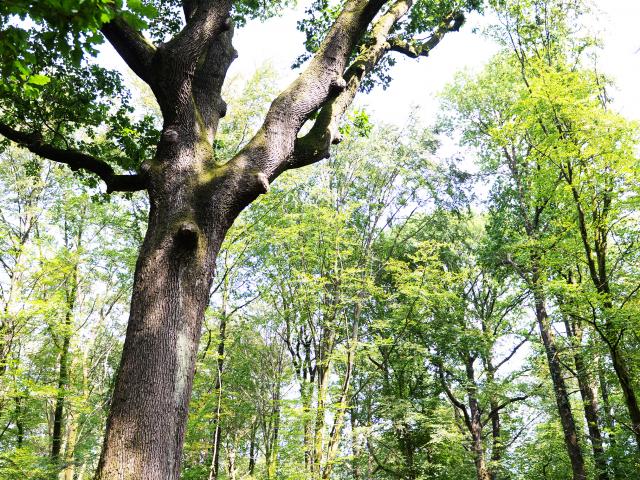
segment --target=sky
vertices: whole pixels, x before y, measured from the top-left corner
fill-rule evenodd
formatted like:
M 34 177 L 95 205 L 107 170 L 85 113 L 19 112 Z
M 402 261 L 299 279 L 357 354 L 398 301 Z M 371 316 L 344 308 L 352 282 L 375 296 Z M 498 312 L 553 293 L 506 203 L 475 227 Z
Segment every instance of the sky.
M 426 122 L 434 121 L 438 108 L 437 95 L 458 71 L 465 69 L 478 71 L 497 50 L 496 44 L 472 32 L 473 28 L 485 24 L 487 20 L 476 15 L 469 18 L 461 32 L 448 34 L 429 57 L 416 60 L 397 55 L 398 62 L 392 71 L 393 82 L 387 90 L 377 88 L 367 95 L 360 95 L 357 101 L 361 106 L 365 106 L 374 119 L 401 125 L 405 122 L 409 112 L 416 106 L 419 110 L 421 119 Z M 629 118 L 640 120 L 640 30 L 637 25 L 640 14 L 640 0 L 591 0 L 595 7 L 600 12 L 589 19 L 589 24 L 599 32 L 605 46 L 600 60 L 601 69 L 615 80 L 618 90 L 613 92 L 615 107 Z M 297 75 L 296 71 L 291 71 L 290 66 L 298 55 L 302 53 L 303 35 L 296 30 L 296 21 L 302 17 L 305 5 L 310 2 L 302 0 L 296 9 L 281 17 L 262 22 L 254 21 L 236 32 L 234 44 L 240 55 L 231 67 L 229 78 L 236 74 L 249 75 L 266 62 L 270 62 L 279 73 L 284 86 Z

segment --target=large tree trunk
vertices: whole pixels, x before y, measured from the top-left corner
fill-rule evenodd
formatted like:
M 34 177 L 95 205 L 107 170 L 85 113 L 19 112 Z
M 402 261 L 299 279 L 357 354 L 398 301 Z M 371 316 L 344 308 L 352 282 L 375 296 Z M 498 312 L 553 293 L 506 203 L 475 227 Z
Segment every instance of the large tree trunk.
M 534 296 L 536 317 L 540 331 L 543 344 L 547 357 L 548 364 L 554 390 L 558 410 L 564 435 L 565 443 L 571 464 L 573 476 L 573 480 L 586 480 L 586 476 L 583 455 L 579 444 L 576 427 L 565 382 L 563 377 L 557 349 L 546 309 L 544 295 L 538 290 L 534 290 Z M 539 286 L 539 282 L 534 282 L 534 285 Z
M 198 346 L 217 256 L 226 233 L 241 210 L 266 189 L 263 180 L 239 161 L 220 166 L 215 163 L 213 144 L 219 120 L 227 109 L 219 93 L 227 70 L 236 53 L 231 44 L 232 30 L 217 35 L 197 66 L 190 58 L 196 45 L 182 45 L 182 38 L 158 51 L 151 67 L 154 79 L 151 83 L 162 110 L 164 126 L 155 158 L 143 167 L 148 183 L 150 206 L 147 232 L 137 260 L 129 319 L 122 356 L 115 384 L 102 452 L 95 479 L 176 480 L 179 476 L 181 455 Z
M 151 203 L 149 226 L 136 268 L 130 318 L 120 366 L 113 395 L 103 450 L 97 475 L 99 479 L 121 478 L 171 480 L 179 477 L 180 459 L 196 357 L 204 314 L 208 301 L 216 258 L 225 234 L 239 210 L 228 201 L 237 197 L 237 193 L 225 182 L 214 192 L 198 189 L 200 170 L 193 165 L 203 165 L 195 160 L 201 147 L 193 143 L 179 146 L 177 155 L 169 155 L 175 149 L 169 148 L 159 174 L 150 193 Z M 161 145 L 159 157 L 165 156 Z
M 162 110 L 164 125 L 155 159 L 141 167 L 149 193 L 150 205 L 148 228 L 137 263 L 127 332 L 96 478 L 100 480 L 122 479 L 173 480 L 179 477 L 180 460 L 200 332 L 216 259 L 222 242 L 235 217 L 262 192 L 284 170 L 308 165 L 327 157 L 330 144 L 338 138 L 336 123 L 351 103 L 362 80 L 388 50 L 387 38 L 397 21 L 406 14 L 412 2 L 401 2 L 380 18 L 375 27 L 376 34 L 352 69 L 346 71 L 353 53 L 364 32 L 387 2 L 380 0 L 353 0 L 346 3 L 303 72 L 274 100 L 259 131 L 235 157 L 222 166 L 215 164 L 213 148 L 218 121 L 226 109 L 220 95 L 227 68 L 236 54 L 231 46 L 230 0 L 183 3 L 187 25 L 176 37 L 155 48 L 116 19 L 103 26 L 102 31 L 132 69 L 150 85 Z M 303 137 L 297 137 L 302 127 L 314 112 L 320 112 L 312 130 Z M 436 45 L 445 33 L 460 27 L 460 19 L 437 31 Z

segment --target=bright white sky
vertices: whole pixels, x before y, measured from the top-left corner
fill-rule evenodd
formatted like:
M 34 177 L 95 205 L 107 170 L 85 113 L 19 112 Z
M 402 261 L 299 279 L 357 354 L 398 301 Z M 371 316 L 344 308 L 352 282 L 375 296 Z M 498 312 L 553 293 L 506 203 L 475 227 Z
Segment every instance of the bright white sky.
M 496 52 L 496 46 L 471 30 L 483 21 L 475 15 L 467 23 L 461 32 L 449 34 L 430 56 L 417 61 L 397 55 L 399 61 L 392 71 L 393 82 L 386 92 L 377 87 L 370 95 L 360 95 L 358 100 L 377 119 L 403 125 L 412 106 L 419 106 L 422 120 L 428 122 L 434 119 L 437 111 L 436 95 L 453 77 L 456 72 L 466 68 L 477 70 Z M 600 62 L 602 70 L 616 80 L 619 92 L 614 93 L 617 108 L 628 117 L 640 120 L 640 31 L 636 25 L 640 15 L 640 0 L 592 0 L 596 7 L 603 12 L 590 22 L 598 28 L 605 43 L 605 48 Z M 230 77 L 238 73 L 248 76 L 266 61 L 270 61 L 282 77 L 283 86 L 297 74 L 288 68 L 302 51 L 303 35 L 296 30 L 296 21 L 302 17 L 304 8 L 308 1 L 302 0 L 298 8 L 282 17 L 263 22 L 251 22 L 244 28 L 236 32 L 234 43 L 239 53 L 239 57 L 230 68 Z

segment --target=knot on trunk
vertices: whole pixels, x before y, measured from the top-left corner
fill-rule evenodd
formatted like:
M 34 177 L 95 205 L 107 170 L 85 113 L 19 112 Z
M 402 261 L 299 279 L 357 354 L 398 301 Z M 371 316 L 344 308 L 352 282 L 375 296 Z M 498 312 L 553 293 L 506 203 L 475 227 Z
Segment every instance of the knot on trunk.
M 171 128 L 168 128 L 163 131 L 162 136 L 167 142 L 174 143 L 178 141 L 178 133 L 175 129 Z
M 270 190 L 270 185 L 269 180 L 266 174 L 262 172 L 258 172 L 255 176 L 258 184 L 258 188 L 261 194 L 262 193 L 266 193 Z
M 177 231 L 175 235 L 175 245 L 180 248 L 187 250 L 191 250 L 196 248 L 198 244 L 199 234 L 200 236 L 200 230 L 196 224 L 192 222 L 187 221 L 180 224 Z
M 336 95 L 340 93 L 345 90 L 347 84 L 346 80 L 342 77 L 341 76 L 336 78 L 332 81 L 330 86 L 330 90 L 333 95 Z

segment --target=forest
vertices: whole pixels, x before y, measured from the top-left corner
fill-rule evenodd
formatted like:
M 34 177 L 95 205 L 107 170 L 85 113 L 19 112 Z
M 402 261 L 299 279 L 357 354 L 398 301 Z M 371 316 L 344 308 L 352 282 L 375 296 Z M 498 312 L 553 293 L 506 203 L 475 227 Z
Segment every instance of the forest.
M 0 480 L 635 480 L 640 476 L 640 123 L 618 112 L 615 82 L 601 70 L 602 41 L 593 26 L 598 6 L 585 0 L 330 0 L 264 2 L 249 0 L 8 0 L 0 6 Z M 429 52 L 463 28 L 496 45 L 496 53 L 479 69 L 460 69 L 439 94 L 435 122 L 423 122 L 417 106 L 401 125 L 385 121 L 356 100 L 384 94 L 399 55 L 430 63 Z M 247 75 L 226 76 L 237 53 L 231 45 L 235 28 L 287 14 L 292 8 L 302 13 L 297 25 L 305 37 L 290 85 L 281 89 L 283 74 L 266 62 Z M 128 66 L 123 72 L 100 64 L 108 44 Z

